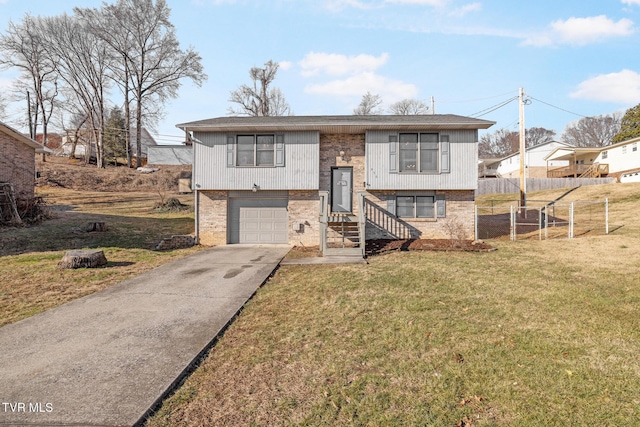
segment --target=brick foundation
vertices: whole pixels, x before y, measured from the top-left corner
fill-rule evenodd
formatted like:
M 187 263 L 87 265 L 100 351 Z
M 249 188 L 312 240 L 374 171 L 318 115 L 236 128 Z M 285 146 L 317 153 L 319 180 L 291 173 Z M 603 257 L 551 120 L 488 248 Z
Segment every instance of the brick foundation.
M 367 239 L 414 239 L 418 238 L 425 239 L 443 239 L 458 238 L 473 239 L 475 227 L 474 222 L 474 191 L 453 191 L 437 191 L 436 194 L 444 194 L 446 202 L 446 217 L 433 219 L 415 219 L 407 218 L 397 219 L 386 214 L 387 200 L 390 196 L 396 195 L 396 191 L 369 191 L 367 197 L 368 201 L 380 207 L 379 211 L 373 213 L 375 217 L 368 221 L 366 233 Z M 375 226 L 376 222 L 382 226 Z

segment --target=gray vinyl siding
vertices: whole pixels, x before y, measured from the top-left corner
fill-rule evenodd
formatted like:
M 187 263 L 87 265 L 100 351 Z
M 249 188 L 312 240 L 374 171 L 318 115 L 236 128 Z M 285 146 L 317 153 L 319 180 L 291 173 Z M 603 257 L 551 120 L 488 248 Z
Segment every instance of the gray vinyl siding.
M 319 190 L 319 132 L 292 132 L 284 133 L 284 166 L 266 167 L 228 167 L 227 136 L 232 134 L 222 133 L 196 133 L 194 135 L 198 142 L 194 143 L 195 151 L 193 185 L 199 190 L 250 190 L 255 183 L 261 190 Z
M 425 174 L 417 173 L 401 173 L 392 171 L 390 147 L 389 136 L 395 134 L 384 131 L 368 131 L 366 137 L 366 177 L 367 189 L 374 190 L 394 190 L 398 189 L 417 190 L 423 189 L 436 190 L 472 190 L 477 188 L 478 173 L 477 138 L 477 130 L 439 130 L 440 135 L 449 135 L 449 152 L 450 173 L 442 173 Z M 426 133 L 431 130 L 425 129 Z

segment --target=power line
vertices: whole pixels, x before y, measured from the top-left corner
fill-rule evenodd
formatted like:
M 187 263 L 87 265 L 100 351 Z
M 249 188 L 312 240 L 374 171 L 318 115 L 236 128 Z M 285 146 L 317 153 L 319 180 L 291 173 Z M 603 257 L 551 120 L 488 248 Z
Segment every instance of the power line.
M 587 116 L 577 113 L 573 112 L 568 110 L 551 104 L 544 101 L 538 99 L 529 95 L 529 99 L 530 98 L 546 105 L 551 107 L 580 117 L 587 117 Z
M 497 110 L 501 108 L 518 99 L 518 96 L 515 96 L 500 103 L 493 106 L 487 108 L 476 113 L 470 115 L 470 117 L 473 117 L 478 118 Z
M 498 98 L 501 97 L 512 94 L 515 91 L 510 91 L 505 93 L 487 97 L 474 99 L 467 100 L 453 101 L 446 101 L 448 100 L 442 101 L 437 101 L 441 104 L 442 103 L 462 103 L 475 102 Z

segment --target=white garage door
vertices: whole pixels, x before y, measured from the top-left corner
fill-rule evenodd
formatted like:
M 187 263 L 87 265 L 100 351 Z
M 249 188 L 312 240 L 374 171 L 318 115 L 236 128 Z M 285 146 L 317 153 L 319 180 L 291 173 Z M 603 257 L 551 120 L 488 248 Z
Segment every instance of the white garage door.
M 247 199 L 237 198 L 230 200 L 229 225 L 229 243 L 260 243 L 265 244 L 288 243 L 288 222 L 287 199 Z

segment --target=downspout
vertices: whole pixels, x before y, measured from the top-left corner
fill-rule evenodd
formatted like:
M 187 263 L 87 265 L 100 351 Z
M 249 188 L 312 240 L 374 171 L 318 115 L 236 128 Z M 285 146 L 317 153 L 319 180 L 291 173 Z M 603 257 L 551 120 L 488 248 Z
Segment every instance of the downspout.
M 191 139 L 189 134 L 187 128 L 182 128 L 185 133 L 185 141 L 192 140 L 192 170 L 191 187 L 194 192 L 194 218 L 195 224 L 194 228 L 195 238 L 195 243 L 200 245 L 199 234 L 200 229 L 199 224 L 199 204 L 200 206 L 198 185 L 194 181 L 196 175 L 195 156 L 196 144 L 195 140 Z
M 196 189 L 194 189 L 195 193 L 195 207 L 194 205 L 195 213 L 194 217 L 195 219 L 195 243 L 197 244 L 201 243 L 199 241 L 199 191 Z

